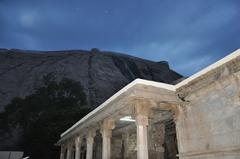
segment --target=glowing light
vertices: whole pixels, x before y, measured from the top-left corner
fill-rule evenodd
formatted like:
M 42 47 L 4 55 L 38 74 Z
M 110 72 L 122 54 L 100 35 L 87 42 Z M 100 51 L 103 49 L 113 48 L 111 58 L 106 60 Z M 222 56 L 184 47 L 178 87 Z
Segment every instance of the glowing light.
M 120 121 L 126 121 L 131 122 L 135 122 L 135 120 L 130 116 L 126 116 L 122 118 L 120 118 Z

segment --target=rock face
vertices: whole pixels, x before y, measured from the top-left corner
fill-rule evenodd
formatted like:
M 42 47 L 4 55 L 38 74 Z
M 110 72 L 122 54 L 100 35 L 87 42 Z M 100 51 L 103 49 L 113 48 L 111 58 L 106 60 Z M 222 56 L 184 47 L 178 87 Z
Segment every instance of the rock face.
M 43 76 L 51 73 L 58 79 L 65 77 L 78 81 L 80 81 L 88 98 L 89 106 L 94 107 L 99 105 L 124 86 L 137 78 L 147 79 L 150 80 L 167 83 L 172 83 L 176 80 L 180 79 L 182 76 L 170 69 L 167 62 L 164 61 L 160 62 L 155 62 L 142 59 L 122 54 L 103 51 L 99 51 L 98 49 L 93 49 L 90 51 L 77 50 L 44 52 L 38 51 L 8 50 L 6 49 L 0 49 L 0 100 L 1 98 L 0 107 L 0 111 L 2 111 L 5 105 L 9 103 L 13 97 L 23 97 L 32 93 L 34 89 L 40 86 Z

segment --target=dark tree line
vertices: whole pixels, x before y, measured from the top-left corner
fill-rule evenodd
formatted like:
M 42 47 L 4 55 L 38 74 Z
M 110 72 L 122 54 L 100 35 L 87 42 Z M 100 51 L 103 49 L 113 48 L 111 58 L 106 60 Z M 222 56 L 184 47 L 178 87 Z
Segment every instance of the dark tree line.
M 58 82 L 54 79 L 52 75 L 48 75 L 43 78 L 43 86 L 37 89 L 33 94 L 26 97 L 24 99 L 20 98 L 16 98 L 12 100 L 10 104 L 5 107 L 5 111 L 0 114 L 0 124 L 1 128 L 10 133 L 13 128 L 21 129 L 21 141 L 20 146 L 24 152 L 25 156 L 29 156 L 34 159 L 54 159 L 59 157 L 59 148 L 53 145 L 55 144 L 59 138 L 60 134 L 68 128 L 73 124 L 84 116 L 90 111 L 87 105 L 86 96 L 80 83 L 69 79 L 65 78 Z

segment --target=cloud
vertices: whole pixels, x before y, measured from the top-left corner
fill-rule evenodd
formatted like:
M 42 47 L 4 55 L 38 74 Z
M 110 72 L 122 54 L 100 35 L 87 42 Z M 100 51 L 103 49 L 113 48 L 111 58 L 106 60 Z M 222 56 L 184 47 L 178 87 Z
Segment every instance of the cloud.
M 19 20 L 20 24 L 24 27 L 32 27 L 34 24 L 35 17 L 34 16 L 32 13 L 25 13 L 19 16 Z
M 86 1 L 82 0 L 54 0 L 50 1 L 46 0 L 39 1 L 35 0 L 10 0 L 12 1 L 2 0 L 0 3 L 0 47 L 11 48 L 47 50 L 74 49 L 89 49 L 95 47 L 105 50 L 109 50 L 123 52 L 136 56 L 156 61 L 167 60 L 174 69 L 185 75 L 190 75 L 238 48 L 239 48 L 240 39 L 238 35 L 240 31 L 240 9 L 239 11 L 240 3 L 238 0 L 213 0 L 209 1 L 195 0 L 178 1 L 168 0 L 124 0 L 120 1 L 104 0 L 90 0 Z

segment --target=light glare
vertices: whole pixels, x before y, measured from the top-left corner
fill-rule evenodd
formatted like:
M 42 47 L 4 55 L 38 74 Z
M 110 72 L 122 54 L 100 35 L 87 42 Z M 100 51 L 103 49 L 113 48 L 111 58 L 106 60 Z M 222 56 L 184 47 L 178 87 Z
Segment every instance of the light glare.
M 120 121 L 124 121 L 135 122 L 135 120 L 130 116 L 126 116 L 122 118 L 120 118 Z

